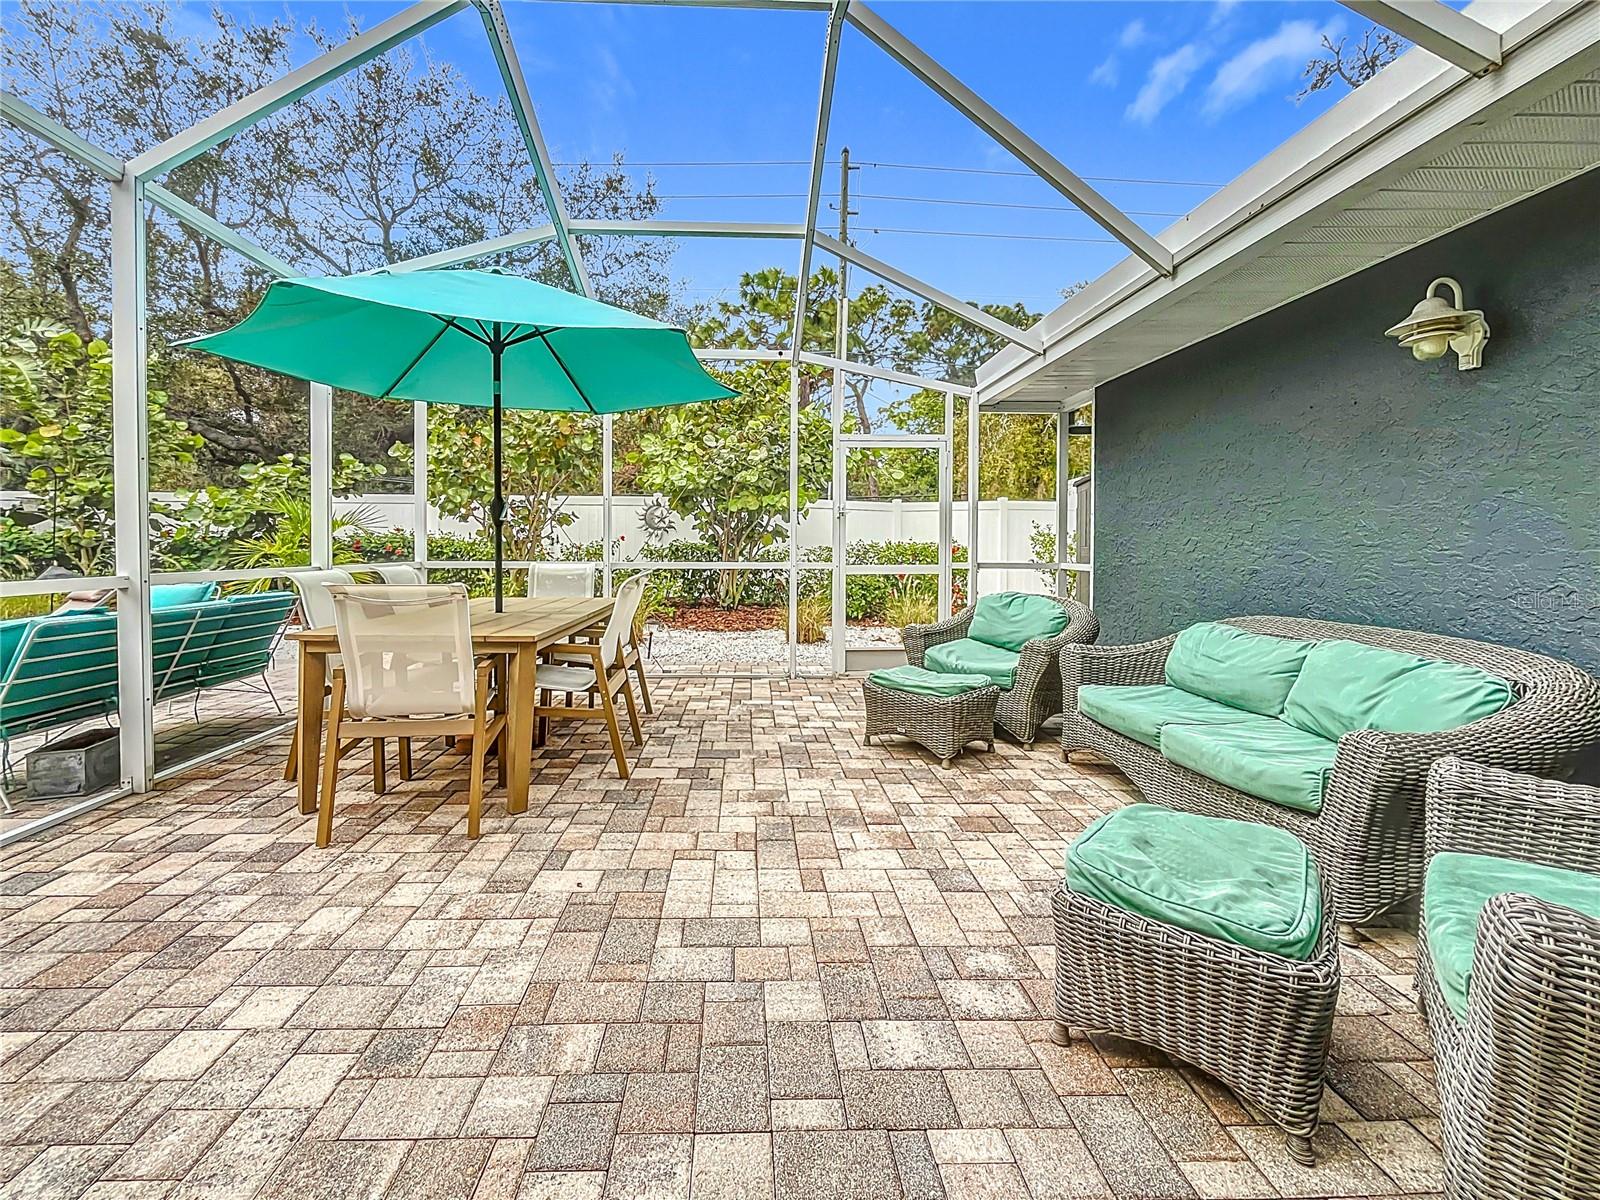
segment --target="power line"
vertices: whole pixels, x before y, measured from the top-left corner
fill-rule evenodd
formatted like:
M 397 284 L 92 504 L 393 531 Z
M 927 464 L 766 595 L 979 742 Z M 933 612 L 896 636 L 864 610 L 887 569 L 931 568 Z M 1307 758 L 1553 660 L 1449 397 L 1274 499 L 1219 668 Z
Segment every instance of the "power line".
M 810 167 L 810 160 L 641 160 L 614 164 L 620 169 L 705 167 L 716 168 L 747 167 Z M 1038 178 L 1034 172 L 1023 170 L 1008 170 L 923 164 L 861 161 L 854 165 L 884 169 L 966 174 L 1003 177 Z M 1214 190 L 1224 185 L 1220 183 L 1186 180 L 1086 175 L 1080 177 L 1090 182 L 1202 188 Z M 564 161 L 553 163 L 557 167 L 602 166 L 613 165 L 588 162 Z M 837 165 L 838 159 L 825 160 L 826 165 Z
M 1057 235 L 1012 234 L 965 231 L 916 229 L 874 226 L 868 226 L 865 231 L 876 234 L 895 234 L 979 238 L 999 240 L 1064 242 L 1065 243 L 1122 245 L 1117 239 L 1111 238 L 1061 236 Z
M 1070 205 L 1052 205 L 863 193 L 855 193 L 857 199 L 953 206 L 1064 213 L 1086 215 L 1081 209 Z M 770 193 L 657 193 L 656 198 L 664 201 L 675 200 L 799 200 L 808 198 L 806 193 Z M 1176 218 L 1187 215 L 1179 212 L 1123 209 L 1126 215 L 1168 218 Z

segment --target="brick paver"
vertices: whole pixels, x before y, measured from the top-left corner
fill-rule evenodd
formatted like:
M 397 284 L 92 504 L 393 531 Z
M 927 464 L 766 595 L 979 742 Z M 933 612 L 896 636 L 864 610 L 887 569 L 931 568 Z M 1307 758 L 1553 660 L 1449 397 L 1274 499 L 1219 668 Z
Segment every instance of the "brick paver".
M 375 800 L 356 762 L 342 784 L 333 848 L 319 852 L 280 774 L 285 742 L 259 747 L 9 849 L 0 861 L 0 995 L 5 1057 L 0 1073 L 0 1193 L 7 1197 L 476 1197 L 763 1197 L 1061 1197 L 1429 1195 L 1441 1186 L 1433 1068 L 1412 998 L 1415 938 L 1383 928 L 1344 953 L 1345 981 L 1316 1170 L 1300 1168 L 1248 1106 L 1196 1070 L 1114 1037 L 1058 1048 L 1048 1041 L 1051 889 L 1065 844 L 1085 823 L 1134 795 L 1111 768 L 1065 764 L 1048 744 L 964 756 L 948 772 L 915 746 L 861 747 L 857 682 L 663 679 L 632 780 L 620 782 L 593 727 L 556 729 L 538 764 L 529 812 L 512 819 L 495 795 L 476 844 L 464 839 L 465 760 L 419 749 L 417 777 Z

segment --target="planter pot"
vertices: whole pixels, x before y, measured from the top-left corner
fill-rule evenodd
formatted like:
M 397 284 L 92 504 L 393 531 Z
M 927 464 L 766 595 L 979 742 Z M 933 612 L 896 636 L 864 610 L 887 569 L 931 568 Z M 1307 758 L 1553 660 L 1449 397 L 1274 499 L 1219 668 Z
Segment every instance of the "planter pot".
M 120 743 L 118 730 L 98 729 L 75 734 L 33 751 L 26 756 L 26 797 L 37 799 L 88 795 L 115 784 L 120 779 Z

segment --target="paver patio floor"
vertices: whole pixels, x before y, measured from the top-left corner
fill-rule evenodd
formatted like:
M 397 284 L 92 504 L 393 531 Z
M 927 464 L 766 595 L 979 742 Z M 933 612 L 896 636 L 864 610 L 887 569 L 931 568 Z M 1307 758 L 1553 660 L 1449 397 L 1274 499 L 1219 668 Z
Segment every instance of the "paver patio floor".
M 1140 1047 L 1102 1036 L 1061 1049 L 1048 1041 L 1051 889 L 1066 841 L 1088 821 L 1134 794 L 1111 768 L 1063 764 L 1052 745 L 963 756 L 949 772 L 913 746 L 862 747 L 859 683 L 664 679 L 632 780 L 617 780 L 596 726 L 560 728 L 540 755 L 530 811 L 512 819 L 495 793 L 478 843 L 465 840 L 465 759 L 420 752 L 416 778 L 374 801 L 364 770 L 343 779 L 333 849 L 318 852 L 281 773 L 286 739 L 192 772 L 145 799 L 124 801 L 2 852 L 0 985 L 6 1059 L 0 1073 L 0 1196 L 111 1200 L 600 1197 L 1006 1198 L 1433 1194 L 1441 1185 L 1433 1072 L 1411 994 L 1415 939 L 1385 928 L 1344 953 L 1345 973 L 1317 1169 L 1294 1165 L 1276 1132 L 1206 1076 Z

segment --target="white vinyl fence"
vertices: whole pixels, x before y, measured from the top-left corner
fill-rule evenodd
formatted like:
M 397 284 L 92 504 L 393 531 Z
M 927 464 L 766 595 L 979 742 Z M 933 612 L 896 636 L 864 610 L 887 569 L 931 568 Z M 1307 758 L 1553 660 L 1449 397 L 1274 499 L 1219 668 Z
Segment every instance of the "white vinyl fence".
M 980 537 L 984 562 L 1029 562 L 1040 558 L 1030 544 L 1034 527 L 1055 531 L 1057 507 L 1054 501 L 997 500 L 980 502 Z M 850 542 L 911 541 L 933 543 L 939 538 L 937 502 L 851 500 L 848 505 L 846 538 Z M 336 515 L 366 508 L 380 532 L 395 529 L 412 533 L 414 509 L 410 495 L 379 494 L 335 498 Z M 641 513 L 649 497 L 617 496 L 613 498 L 613 536 L 619 540 L 613 555 L 619 561 L 636 557 L 647 540 Z M 576 496 L 567 498 L 562 509 L 576 519 L 560 532 L 563 538 L 575 544 L 598 542 L 604 533 L 602 496 Z M 813 504 L 800 521 L 799 537 L 802 548 L 832 545 L 833 502 L 823 499 Z M 444 517 L 430 507 L 429 533 L 470 536 L 479 531 L 473 524 Z M 986 577 L 985 587 L 1038 588 L 1036 572 L 1004 572 L 1004 582 Z M 959 501 L 954 504 L 953 521 L 957 544 L 964 543 L 967 527 L 967 503 Z M 667 540 L 696 538 L 693 521 L 675 518 L 675 526 Z

